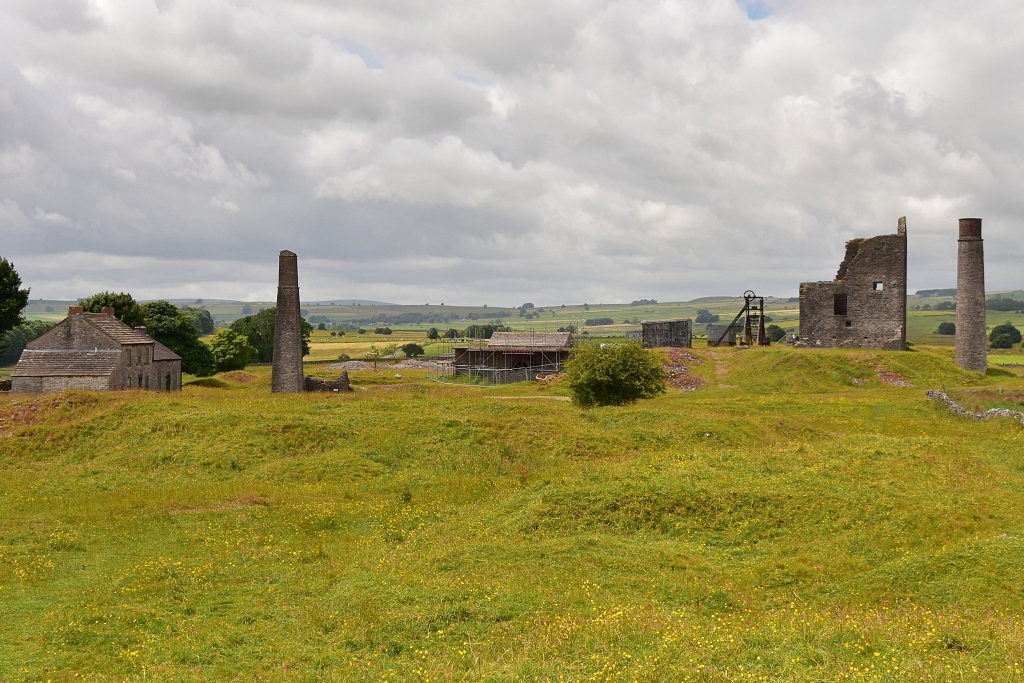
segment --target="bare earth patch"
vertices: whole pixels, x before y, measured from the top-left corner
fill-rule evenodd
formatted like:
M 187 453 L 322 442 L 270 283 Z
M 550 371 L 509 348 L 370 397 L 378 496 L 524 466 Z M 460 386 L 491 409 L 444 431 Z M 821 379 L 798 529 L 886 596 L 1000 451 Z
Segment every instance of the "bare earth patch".
M 912 387 L 911 383 L 896 373 L 884 370 L 880 368 L 876 368 L 876 372 L 881 382 L 884 384 L 900 387 Z
M 703 365 L 701 361 L 693 355 L 678 348 L 668 348 L 667 353 L 670 362 L 662 365 L 667 374 L 667 383 L 681 391 L 695 391 L 707 382 L 702 378 L 691 374 L 689 364 Z

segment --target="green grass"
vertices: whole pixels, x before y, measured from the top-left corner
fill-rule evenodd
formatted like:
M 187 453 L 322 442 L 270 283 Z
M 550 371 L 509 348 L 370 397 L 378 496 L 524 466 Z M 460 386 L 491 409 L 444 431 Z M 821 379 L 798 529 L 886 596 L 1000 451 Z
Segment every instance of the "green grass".
M 111 680 L 437 681 L 1018 680 L 1024 657 L 1024 428 L 1009 419 L 981 422 L 955 417 L 923 394 L 942 385 L 971 407 L 1024 405 L 1024 381 L 1009 372 L 967 373 L 952 367 L 950 348 L 902 353 L 771 349 L 693 349 L 705 387 L 625 407 L 583 411 L 564 401 L 560 386 L 535 383 L 485 389 L 433 384 L 423 371 L 352 372 L 354 391 L 347 395 L 270 395 L 268 367 L 189 383 L 179 396 L 122 393 L 0 398 L 0 680 Z M 902 388 L 881 383 L 878 372 L 913 383 Z

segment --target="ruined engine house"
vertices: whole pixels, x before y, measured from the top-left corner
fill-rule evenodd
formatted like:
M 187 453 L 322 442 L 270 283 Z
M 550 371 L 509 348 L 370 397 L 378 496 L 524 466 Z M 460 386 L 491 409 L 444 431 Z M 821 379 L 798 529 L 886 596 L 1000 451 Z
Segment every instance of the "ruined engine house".
M 906 218 L 899 218 L 896 234 L 854 239 L 846 243 L 846 254 L 834 281 L 801 283 L 800 288 L 800 322 L 799 345 L 819 347 L 855 347 L 877 349 L 906 350 L 906 306 L 907 250 Z

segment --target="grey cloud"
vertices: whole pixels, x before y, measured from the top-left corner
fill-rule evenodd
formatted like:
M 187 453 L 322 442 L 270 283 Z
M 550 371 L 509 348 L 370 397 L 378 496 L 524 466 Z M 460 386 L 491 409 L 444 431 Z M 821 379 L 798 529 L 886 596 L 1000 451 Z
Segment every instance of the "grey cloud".
M 146 296 L 271 296 L 274 254 L 283 247 L 300 252 L 305 296 L 505 303 L 505 298 L 563 301 L 688 298 L 750 287 L 778 294 L 794 293 L 799 280 L 832 278 L 846 239 L 894 230 L 897 216 L 909 216 L 912 286 L 952 286 L 957 216 L 985 217 L 991 287 L 1020 287 L 1022 150 L 1024 10 L 1010 2 L 983 2 L 966 15 L 955 4 L 778 2 L 767 20 L 752 21 L 734 0 L 690 2 L 371 2 L 229 3 L 224 0 L 116 1 L 95 5 L 48 0 L 14 5 L 0 20 L 0 244 L 40 296 L 75 296 L 114 286 Z

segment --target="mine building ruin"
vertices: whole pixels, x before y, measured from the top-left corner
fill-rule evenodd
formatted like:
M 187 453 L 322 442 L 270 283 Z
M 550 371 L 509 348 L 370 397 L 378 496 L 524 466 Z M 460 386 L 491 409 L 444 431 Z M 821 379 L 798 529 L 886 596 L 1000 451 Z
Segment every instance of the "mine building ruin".
M 444 366 L 444 375 L 457 376 L 466 376 L 471 379 L 477 379 L 493 384 L 503 384 L 537 379 L 538 375 L 561 372 L 573 346 L 572 333 L 504 332 L 495 332 L 484 347 L 455 345 L 451 359 Z
M 641 321 L 641 328 L 640 340 L 644 347 L 665 347 L 688 348 L 692 347 L 692 321 L 688 319 L 675 319 L 659 321 Z
M 11 391 L 26 393 L 50 393 L 75 389 L 103 391 L 133 389 L 167 392 L 181 391 L 181 358 L 167 347 L 147 335 L 145 327 L 132 328 L 115 318 L 114 308 L 103 308 L 101 313 L 85 313 L 81 306 L 71 306 L 67 318 L 39 337 L 28 343 L 12 373 Z
M 796 345 L 819 347 L 852 347 L 897 350 L 906 350 L 906 306 L 907 250 L 906 219 L 899 219 L 896 233 L 852 240 L 846 243 L 846 254 L 833 281 L 801 283 L 799 295 L 800 321 L 799 340 Z

